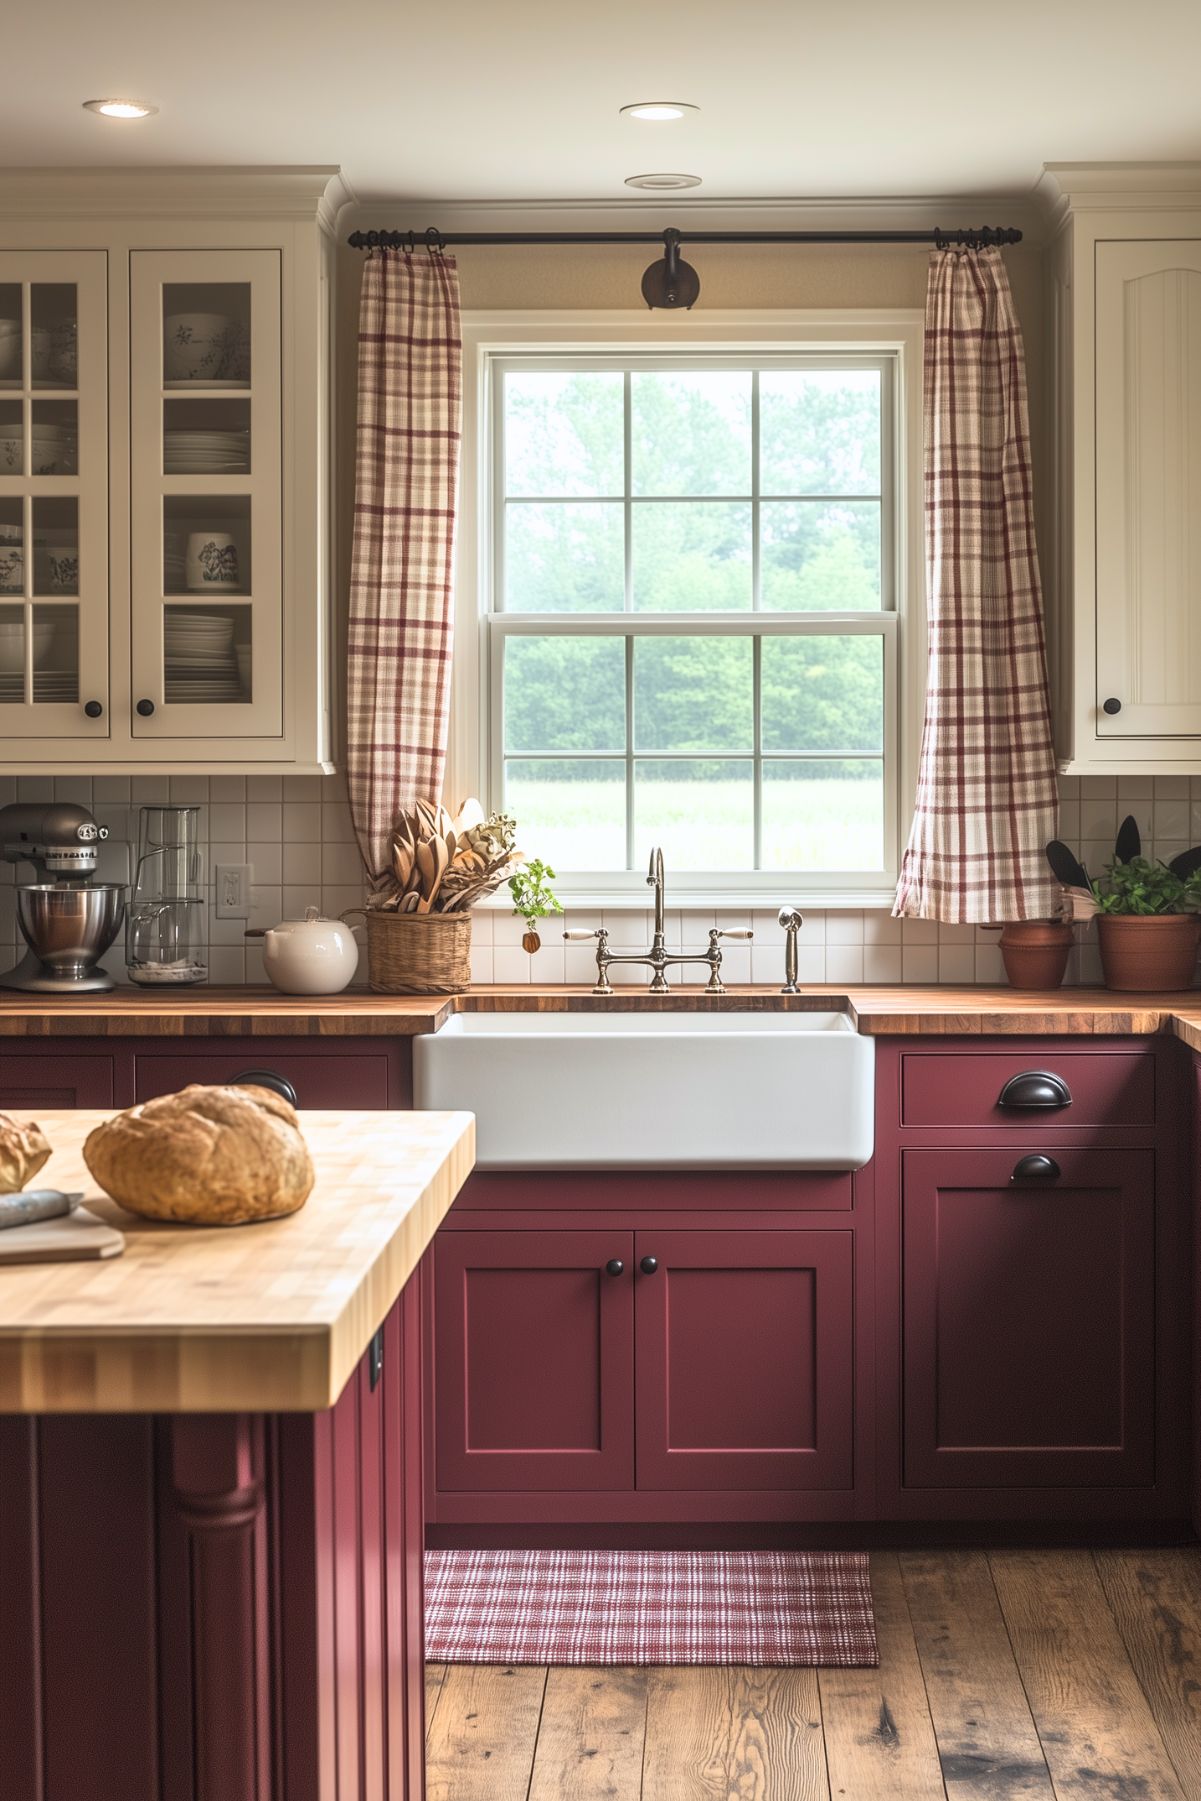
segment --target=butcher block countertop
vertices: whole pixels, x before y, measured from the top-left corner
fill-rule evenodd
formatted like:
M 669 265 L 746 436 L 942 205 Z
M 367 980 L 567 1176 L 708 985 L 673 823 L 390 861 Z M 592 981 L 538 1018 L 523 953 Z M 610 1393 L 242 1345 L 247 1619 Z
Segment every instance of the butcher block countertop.
M 769 987 L 730 987 L 724 997 L 708 997 L 700 988 L 680 987 L 664 997 L 622 987 L 611 997 L 596 997 L 587 988 L 479 986 L 461 997 L 384 995 L 358 990 L 332 996 L 285 996 L 269 988 L 197 988 L 184 995 L 126 989 L 68 999 L 18 994 L 0 995 L 0 1039 L 36 1037 L 102 1038 L 415 1036 L 436 1030 L 456 1012 L 467 1010 L 713 1010 L 740 1006 L 799 1012 L 846 1004 L 860 1031 L 872 1035 L 1145 1035 L 1172 1032 L 1201 1051 L 1201 993 L 1120 995 L 1103 989 L 1066 988 L 1031 995 L 1004 986 L 807 986 L 799 996 L 788 997 Z
M 298 1213 L 270 1223 L 229 1228 L 186 1227 L 138 1221 L 101 1195 L 81 1158 L 83 1140 L 108 1112 L 44 1109 L 38 1118 L 54 1150 L 38 1182 L 87 1194 L 86 1205 L 126 1235 L 125 1253 L 111 1260 L 0 1268 L 0 1413 L 89 1413 L 318 1411 L 334 1403 L 400 1291 L 414 1270 L 474 1164 L 474 1118 L 466 1113 L 301 1112 L 300 1119 L 318 1173 L 314 1191 Z

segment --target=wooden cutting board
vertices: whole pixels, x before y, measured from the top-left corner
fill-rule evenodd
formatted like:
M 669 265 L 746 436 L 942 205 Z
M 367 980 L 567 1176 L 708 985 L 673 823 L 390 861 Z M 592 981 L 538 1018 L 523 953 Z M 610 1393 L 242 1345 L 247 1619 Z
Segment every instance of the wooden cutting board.
M 33 1263 L 102 1259 L 119 1256 L 125 1247 L 124 1235 L 84 1207 L 78 1207 L 73 1214 L 0 1231 L 0 1266 Z

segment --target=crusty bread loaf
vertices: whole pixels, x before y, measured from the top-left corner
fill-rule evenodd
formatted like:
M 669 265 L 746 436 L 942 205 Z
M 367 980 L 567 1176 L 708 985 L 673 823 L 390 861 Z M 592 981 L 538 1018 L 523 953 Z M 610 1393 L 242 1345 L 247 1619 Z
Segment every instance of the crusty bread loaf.
M 314 1168 L 292 1106 L 275 1093 L 253 1085 L 223 1086 L 195 1085 L 131 1108 L 93 1130 L 83 1145 L 84 1160 L 99 1185 L 127 1211 L 152 1219 L 211 1225 L 231 1225 L 280 1217 L 301 1208 L 314 1184 Z
M 22 1125 L 7 1115 L 0 1113 L 0 1193 L 15 1193 L 25 1187 L 30 1177 L 38 1172 L 51 1155 L 51 1147 L 38 1125 L 32 1121 Z

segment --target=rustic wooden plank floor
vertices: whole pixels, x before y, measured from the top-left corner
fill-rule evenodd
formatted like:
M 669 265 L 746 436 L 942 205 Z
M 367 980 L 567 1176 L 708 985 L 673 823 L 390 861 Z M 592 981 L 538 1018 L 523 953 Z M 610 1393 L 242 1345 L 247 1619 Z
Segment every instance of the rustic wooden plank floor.
M 872 1576 L 881 1662 L 872 1670 L 429 1668 L 426 1676 L 428 1801 L 1093 1801 L 1201 1801 L 1201 1549 L 873 1553 Z

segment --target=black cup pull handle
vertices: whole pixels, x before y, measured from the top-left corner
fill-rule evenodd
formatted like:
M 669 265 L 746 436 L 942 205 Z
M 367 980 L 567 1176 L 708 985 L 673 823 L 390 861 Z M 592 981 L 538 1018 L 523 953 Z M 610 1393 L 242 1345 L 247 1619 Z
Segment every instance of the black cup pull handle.
M 299 1106 L 297 1091 L 291 1082 L 276 1072 L 267 1070 L 248 1070 L 230 1078 L 232 1085 L 255 1085 L 272 1091 L 295 1107 Z
M 1011 1180 L 1018 1181 L 1030 1179 L 1047 1180 L 1057 1179 L 1061 1175 L 1060 1167 L 1054 1159 L 1044 1154 L 1030 1154 L 1019 1159 L 1013 1170 Z
M 625 1265 L 623 1260 L 619 1258 L 612 1258 L 605 1264 L 605 1273 L 611 1277 L 620 1277 L 624 1272 Z
M 1017 1110 L 1051 1110 L 1065 1108 L 1072 1104 L 1071 1092 L 1063 1078 L 1051 1072 L 1034 1070 L 1020 1073 L 1006 1081 L 998 1097 L 997 1104 L 999 1108 Z
M 653 1255 L 646 1255 L 641 1258 L 640 1263 L 640 1269 L 644 1275 L 653 1275 L 658 1269 L 659 1265 L 657 1257 Z

